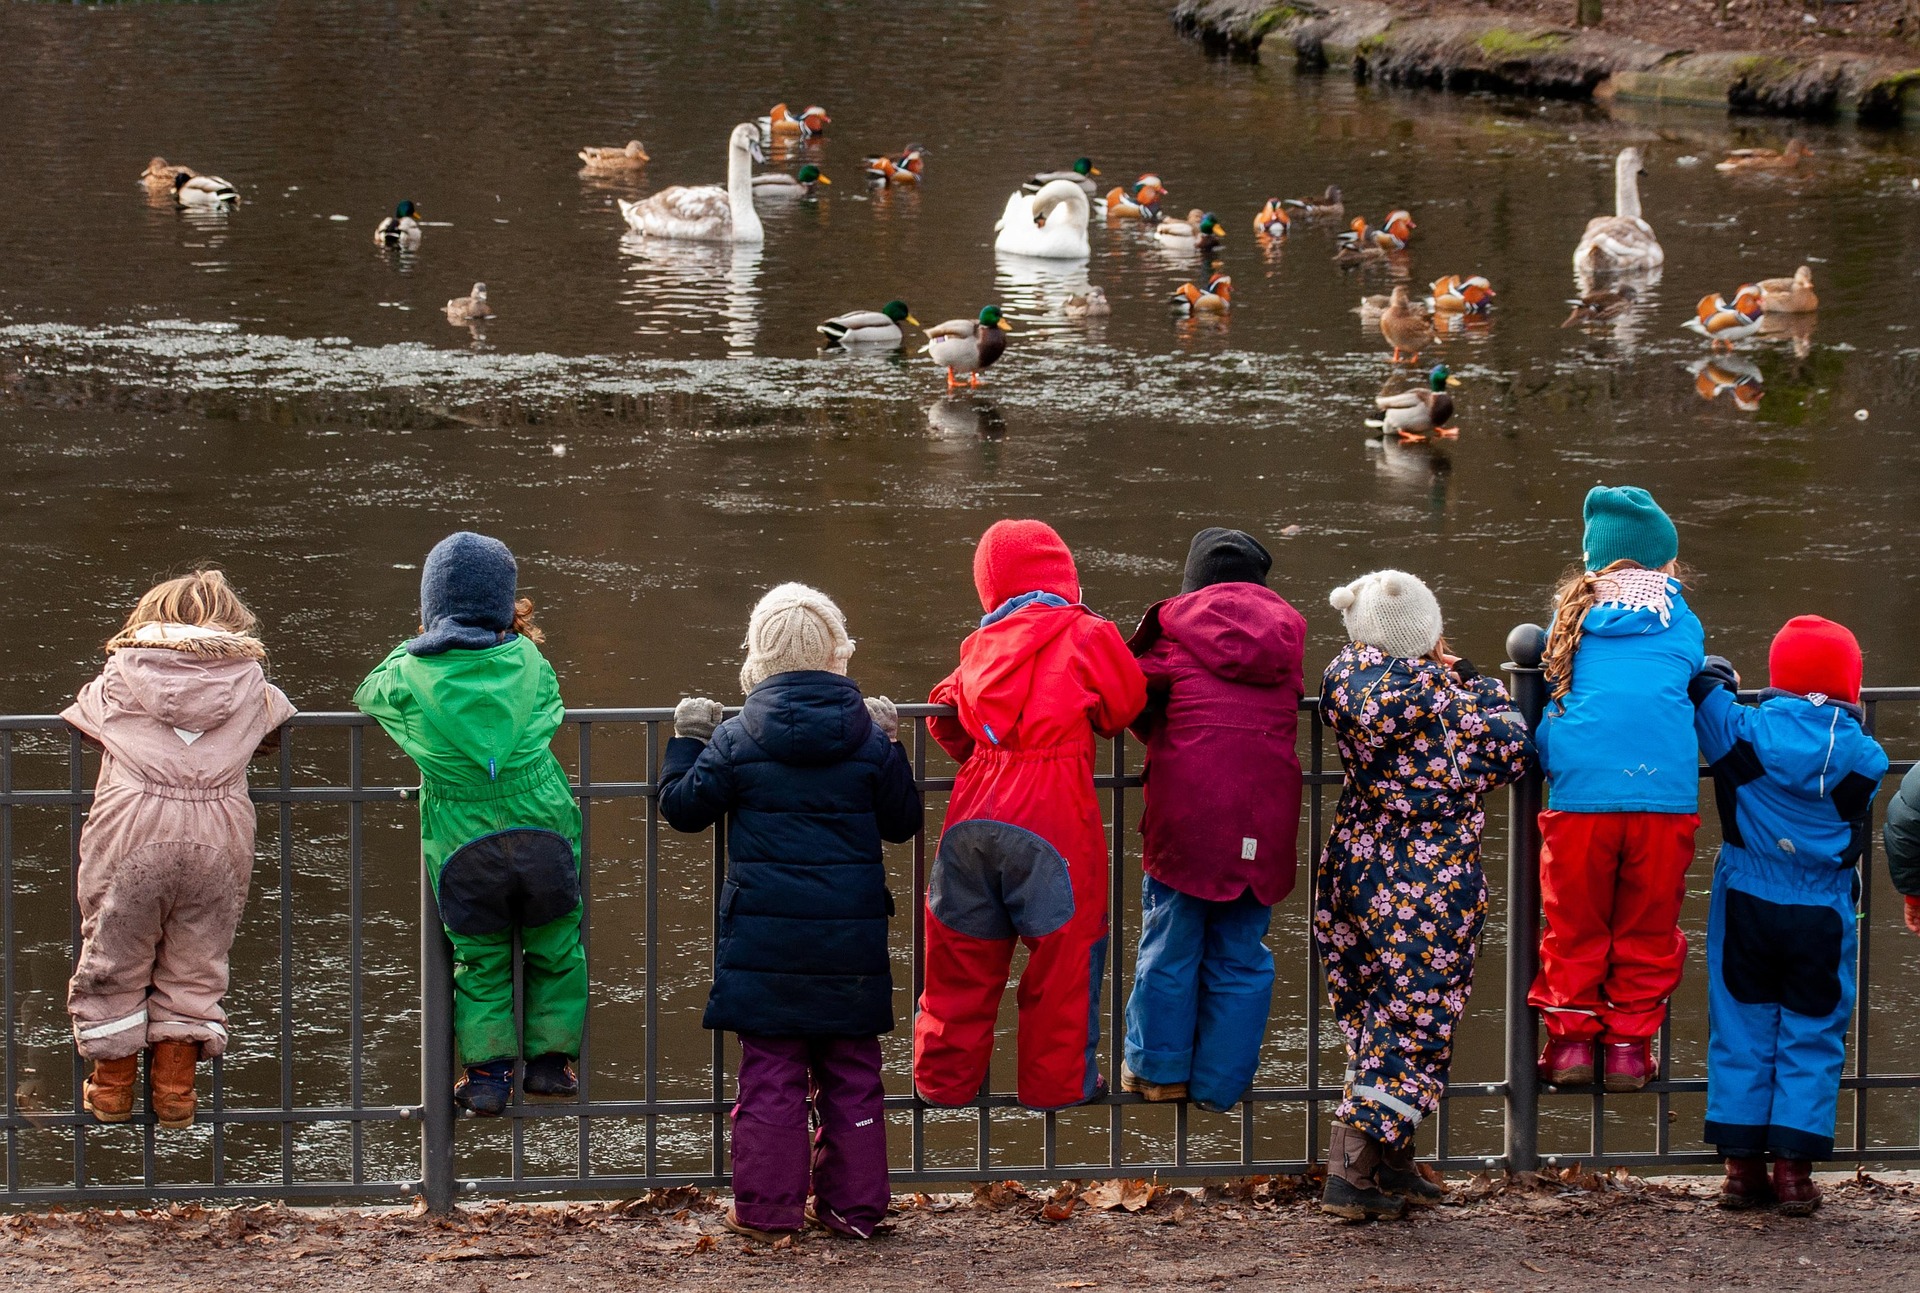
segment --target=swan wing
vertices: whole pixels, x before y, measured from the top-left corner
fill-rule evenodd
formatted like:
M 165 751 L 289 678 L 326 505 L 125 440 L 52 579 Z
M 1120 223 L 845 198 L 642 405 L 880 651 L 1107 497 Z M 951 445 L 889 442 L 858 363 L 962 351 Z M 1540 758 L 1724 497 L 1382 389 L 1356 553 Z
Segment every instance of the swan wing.
M 638 202 L 621 202 L 621 209 L 630 227 L 636 231 L 650 236 L 686 240 L 721 240 L 727 238 L 731 230 L 731 209 L 727 190 L 719 186 L 672 186 Z

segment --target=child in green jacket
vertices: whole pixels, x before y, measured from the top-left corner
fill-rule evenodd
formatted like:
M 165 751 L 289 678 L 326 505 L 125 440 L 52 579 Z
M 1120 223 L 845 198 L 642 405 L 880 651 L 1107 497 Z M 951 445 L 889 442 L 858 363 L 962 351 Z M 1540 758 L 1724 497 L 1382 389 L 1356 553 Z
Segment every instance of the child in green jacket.
M 532 602 L 516 596 L 517 566 L 507 546 L 492 538 L 460 531 L 435 546 L 422 571 L 421 634 L 395 649 L 356 690 L 355 704 L 378 722 L 419 766 L 423 856 L 453 953 L 454 1027 L 457 1056 L 466 1071 L 453 1096 L 475 1115 L 498 1116 L 510 1103 L 515 1062 L 527 1055 L 522 1087 L 527 1095 L 570 1098 L 579 1092 L 572 1061 L 579 1055 L 586 1003 L 586 963 L 580 940 L 580 812 L 565 772 L 549 747 L 564 713 L 554 671 L 536 645 L 543 637 L 531 622 Z M 515 1034 L 512 941 L 517 929 L 524 956 L 525 1039 Z

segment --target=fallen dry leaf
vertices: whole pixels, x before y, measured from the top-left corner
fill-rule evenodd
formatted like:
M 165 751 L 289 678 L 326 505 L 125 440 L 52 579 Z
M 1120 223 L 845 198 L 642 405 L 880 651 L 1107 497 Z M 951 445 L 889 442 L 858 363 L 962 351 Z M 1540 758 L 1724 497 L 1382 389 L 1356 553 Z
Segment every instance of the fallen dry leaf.
M 1072 1280 L 1056 1283 L 1052 1286 L 1057 1289 L 1075 1289 L 1099 1287 L 1098 1282 L 1089 1280 Z
M 696 1254 L 700 1254 L 713 1252 L 718 1246 L 718 1241 L 714 1235 L 702 1234 L 692 1245 L 690 1251 Z

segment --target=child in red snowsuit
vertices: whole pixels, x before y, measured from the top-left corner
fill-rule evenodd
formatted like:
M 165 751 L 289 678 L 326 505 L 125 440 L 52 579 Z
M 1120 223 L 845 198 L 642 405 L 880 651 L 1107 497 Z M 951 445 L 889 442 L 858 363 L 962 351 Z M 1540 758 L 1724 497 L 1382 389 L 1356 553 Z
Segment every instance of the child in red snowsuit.
M 958 708 L 958 717 L 931 720 L 930 733 L 961 763 L 928 887 L 925 982 L 915 1029 L 915 1081 L 924 1100 L 950 1106 L 972 1102 L 985 1080 L 1016 937 L 1031 953 L 1018 990 L 1018 1099 L 1031 1109 L 1061 1108 L 1093 1099 L 1103 1087 L 1096 1062 L 1100 987 L 1107 943 L 1108 847 L 1093 786 L 1096 740 L 1119 734 L 1145 705 L 1145 680 L 1116 628 L 1084 607 L 1072 554 L 1054 530 L 1037 520 L 1005 520 L 990 527 L 975 550 L 974 579 L 986 617 L 962 645 L 960 667 L 932 690 L 931 702 Z

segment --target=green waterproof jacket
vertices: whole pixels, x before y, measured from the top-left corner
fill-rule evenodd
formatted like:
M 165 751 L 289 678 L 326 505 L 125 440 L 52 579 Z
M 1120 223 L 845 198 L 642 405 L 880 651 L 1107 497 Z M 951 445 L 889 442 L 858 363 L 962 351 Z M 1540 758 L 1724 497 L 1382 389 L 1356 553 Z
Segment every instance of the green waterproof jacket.
M 418 657 L 399 646 L 364 680 L 354 695 L 355 705 L 377 721 L 421 768 L 422 855 L 438 887 L 447 860 L 471 843 L 510 832 L 551 832 L 567 840 L 577 869 L 581 824 L 580 811 L 563 769 L 549 745 L 564 716 L 555 671 L 532 641 L 522 636 L 483 650 L 459 649 Z M 459 924 L 451 912 L 442 911 L 450 926 Z

